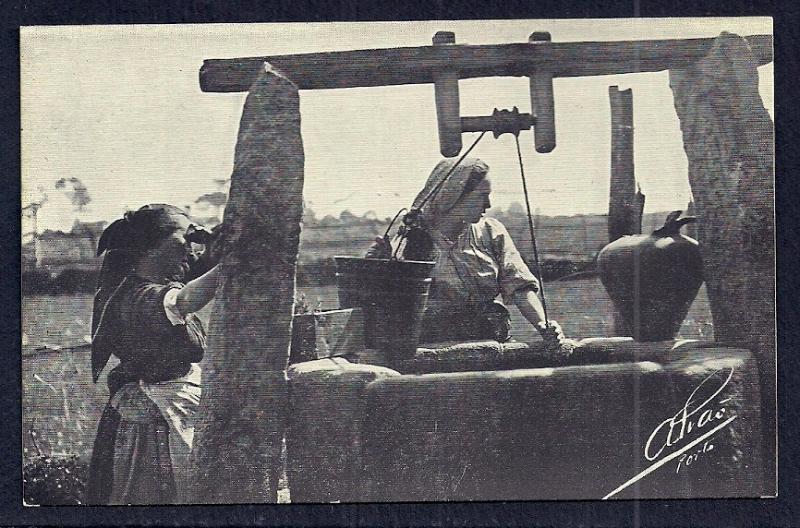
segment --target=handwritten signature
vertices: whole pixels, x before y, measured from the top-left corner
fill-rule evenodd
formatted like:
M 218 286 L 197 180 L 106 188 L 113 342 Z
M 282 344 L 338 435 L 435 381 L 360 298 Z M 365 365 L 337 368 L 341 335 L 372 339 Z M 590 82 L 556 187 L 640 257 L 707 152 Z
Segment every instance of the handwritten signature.
M 732 378 L 734 371 L 733 367 L 715 371 L 705 378 L 691 393 L 680 410 L 654 428 L 645 445 L 644 452 L 645 459 L 654 463 L 602 498 L 608 499 L 670 461 L 680 457 L 676 471 L 680 470 L 681 464 L 688 465 L 697 460 L 700 454 L 711 451 L 714 447 L 707 440 L 715 433 L 730 424 L 736 417 L 724 405 L 729 399 L 717 400 Z M 703 445 L 699 447 L 697 453 L 685 454 L 704 441 Z
M 734 369 L 730 368 L 727 376 L 719 387 L 713 390 L 713 381 L 719 380 L 721 371 L 716 371 L 703 380 L 694 390 L 687 399 L 682 409 L 673 416 L 660 423 L 652 432 L 645 446 L 644 455 L 647 460 L 653 461 L 659 458 L 666 448 L 675 446 L 686 438 L 689 433 L 703 429 L 708 425 L 725 419 L 727 415 L 727 408 L 710 405 L 725 388 L 733 376 Z M 697 397 L 702 398 L 703 391 L 708 391 L 710 387 L 713 392 L 697 405 Z

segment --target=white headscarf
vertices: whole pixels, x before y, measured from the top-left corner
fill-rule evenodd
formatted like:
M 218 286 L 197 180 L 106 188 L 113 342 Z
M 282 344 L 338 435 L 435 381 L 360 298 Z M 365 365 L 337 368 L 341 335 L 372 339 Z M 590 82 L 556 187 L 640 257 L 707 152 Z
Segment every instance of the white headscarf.
M 430 229 L 438 226 L 447 213 L 452 210 L 465 193 L 469 181 L 477 183 L 485 177 L 489 169 L 488 164 L 477 158 L 465 158 L 435 193 L 429 199 L 428 196 L 444 179 L 456 163 L 456 159 L 446 159 L 439 162 L 430 175 L 422 191 L 418 194 L 413 203 L 412 209 L 420 209 L 420 223 L 423 228 Z

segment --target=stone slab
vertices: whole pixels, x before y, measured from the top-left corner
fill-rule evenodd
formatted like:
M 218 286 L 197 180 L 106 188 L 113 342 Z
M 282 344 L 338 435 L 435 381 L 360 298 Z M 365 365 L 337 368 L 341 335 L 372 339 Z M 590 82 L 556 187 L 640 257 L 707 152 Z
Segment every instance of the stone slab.
M 755 361 L 749 352 L 738 348 L 679 348 L 665 362 L 645 361 L 517 370 L 398 376 L 373 382 L 367 388 L 363 444 L 364 492 L 362 501 L 515 500 L 555 500 L 600 499 L 615 491 L 611 498 L 755 497 L 761 493 L 760 408 Z M 627 487 L 616 489 L 650 467 L 652 471 Z M 679 435 L 684 405 L 689 408 L 683 435 Z M 697 439 L 732 418 L 712 435 L 694 444 Z M 673 422 L 671 445 L 662 448 Z
M 292 502 L 329 502 L 357 500 L 360 495 L 362 429 L 364 413 L 364 392 L 368 384 L 376 380 L 399 376 L 397 372 L 378 366 L 353 364 L 342 358 L 330 358 L 298 363 L 291 366 L 288 371 L 291 399 L 290 421 L 286 436 L 288 480 Z

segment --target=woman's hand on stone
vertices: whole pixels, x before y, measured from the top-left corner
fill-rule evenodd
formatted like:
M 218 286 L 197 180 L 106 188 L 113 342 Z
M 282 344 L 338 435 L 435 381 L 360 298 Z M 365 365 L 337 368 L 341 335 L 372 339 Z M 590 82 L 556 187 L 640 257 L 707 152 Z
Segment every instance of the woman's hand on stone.
M 543 320 L 535 325 L 540 334 L 545 342 L 559 342 L 560 340 L 565 338 L 563 330 L 559 323 L 553 320 L 548 320 L 547 326 Z
M 211 230 L 211 235 L 209 239 L 204 245 L 203 251 L 195 255 L 190 265 L 190 270 L 186 280 L 192 280 L 206 273 L 219 263 L 225 253 L 223 236 L 224 224 L 219 224 Z
M 203 253 L 203 257 L 212 267 L 220 262 L 224 253 L 223 246 L 224 245 L 223 234 L 225 228 L 224 224 L 220 223 L 211 230 L 211 238 L 207 244 Z
M 544 353 L 547 358 L 554 361 L 564 360 L 570 356 L 578 343 L 571 339 L 567 339 L 564 334 L 563 330 L 558 322 L 550 320 L 547 325 L 542 321 L 535 325 L 541 336 L 544 342 Z

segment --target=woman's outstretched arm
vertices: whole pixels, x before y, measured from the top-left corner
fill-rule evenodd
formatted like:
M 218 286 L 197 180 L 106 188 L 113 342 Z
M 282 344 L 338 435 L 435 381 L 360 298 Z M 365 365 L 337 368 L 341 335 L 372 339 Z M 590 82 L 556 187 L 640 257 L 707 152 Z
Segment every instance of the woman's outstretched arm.
M 185 316 L 191 313 L 195 313 L 201 309 L 212 300 L 216 292 L 218 280 L 220 273 L 220 265 L 215 265 L 209 271 L 187 283 L 185 286 L 178 291 L 176 303 L 177 308 L 181 315 Z
M 514 303 L 526 319 L 537 329 L 544 340 L 547 347 L 552 347 L 557 348 L 566 341 L 562 328 L 557 322 L 551 319 L 545 324 L 544 308 L 536 291 L 531 288 L 525 288 L 514 293 Z
M 537 327 L 540 323 L 543 325 L 545 317 L 543 307 L 538 295 L 532 288 L 525 288 L 514 293 L 514 303 L 519 309 L 523 316 L 532 324 Z

